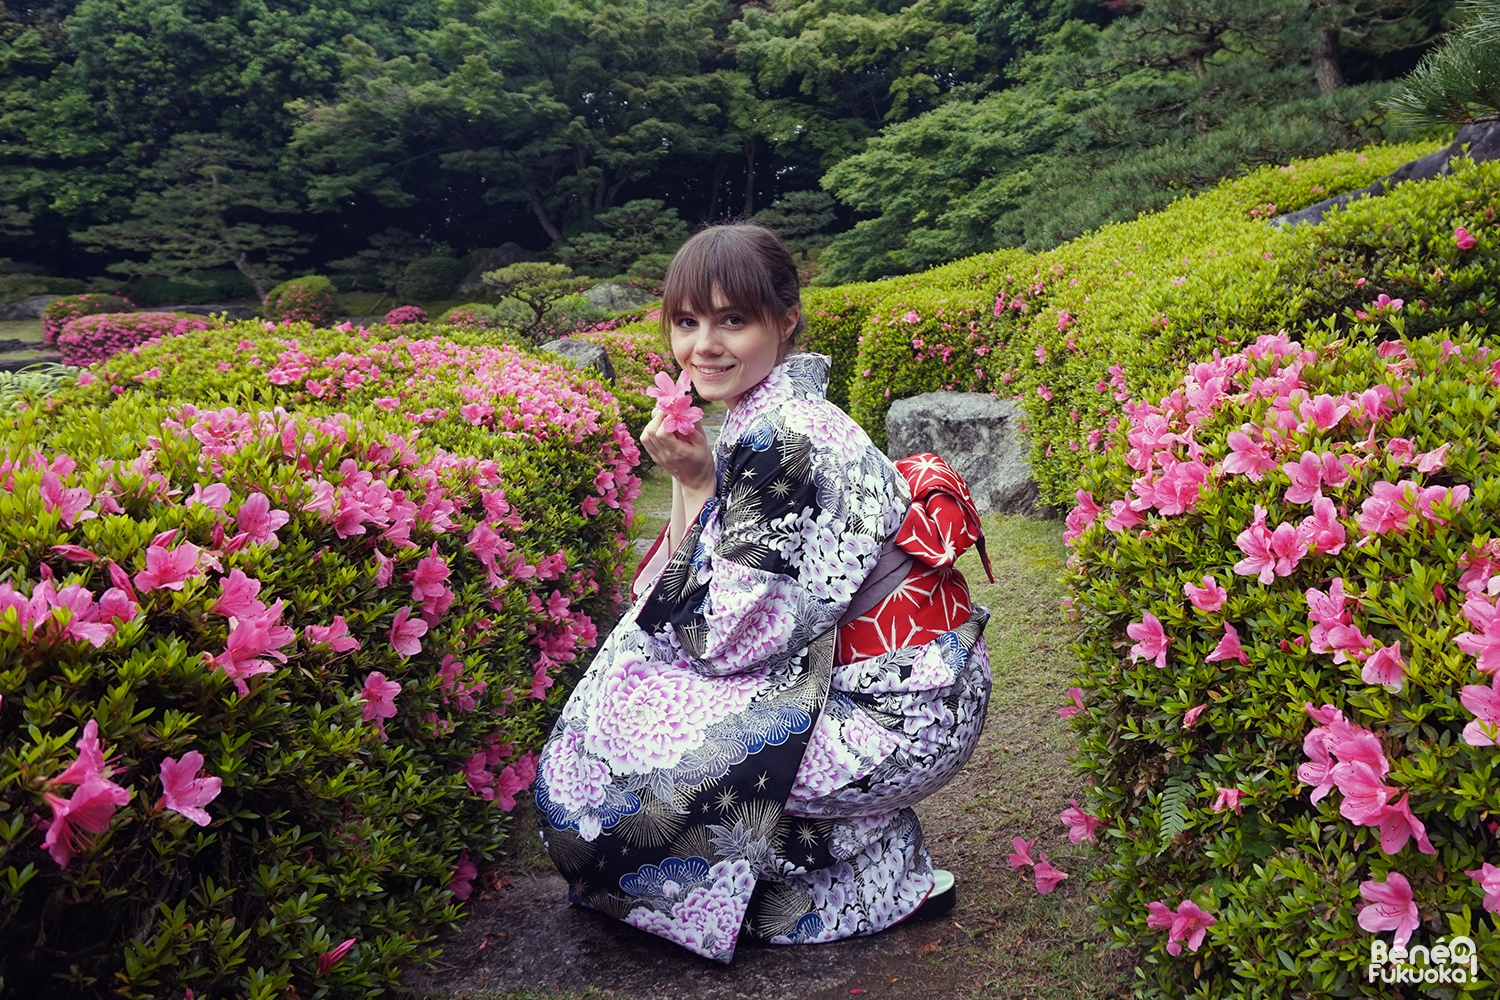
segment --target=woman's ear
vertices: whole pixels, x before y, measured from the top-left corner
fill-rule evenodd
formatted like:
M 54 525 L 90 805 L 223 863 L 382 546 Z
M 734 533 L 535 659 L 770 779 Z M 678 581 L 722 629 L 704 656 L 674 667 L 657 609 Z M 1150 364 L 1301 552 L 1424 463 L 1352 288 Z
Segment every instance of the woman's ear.
M 795 330 L 800 319 L 800 305 L 795 305 L 788 310 L 785 316 L 781 338 L 785 343 Z

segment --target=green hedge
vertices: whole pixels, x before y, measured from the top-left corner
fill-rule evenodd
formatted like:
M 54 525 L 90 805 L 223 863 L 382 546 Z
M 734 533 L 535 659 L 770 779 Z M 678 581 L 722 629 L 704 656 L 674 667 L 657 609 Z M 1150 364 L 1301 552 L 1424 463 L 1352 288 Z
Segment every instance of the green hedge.
M 457 918 L 475 868 L 505 836 L 507 813 L 530 784 L 534 755 L 575 661 L 617 609 L 637 456 L 612 397 L 595 381 L 512 347 L 248 323 L 184 335 L 109 359 L 66 387 L 0 410 L 0 973 L 7 987 L 23 996 L 375 996 L 432 954 L 433 926 Z M 167 757 L 222 787 L 168 801 L 161 776 Z
M 1359 911 L 1398 872 L 1414 889 L 1412 945 L 1465 935 L 1477 942 L 1482 986 L 1468 996 L 1492 995 L 1500 948 L 1494 924 L 1500 893 L 1486 893 L 1482 871 L 1500 856 L 1496 749 L 1476 724 L 1500 722 L 1485 700 L 1495 688 L 1473 653 L 1500 641 L 1489 621 L 1500 558 L 1494 539 L 1500 504 L 1497 357 L 1466 325 L 1402 339 L 1403 317 L 1389 312 L 1372 323 L 1321 322 L 1302 328 L 1303 344 L 1266 334 L 1247 350 L 1196 366 L 1167 393 L 1138 399 L 1085 478 L 1066 538 L 1076 549 L 1070 581 L 1082 631 L 1078 760 L 1093 785 L 1084 809 L 1105 822 L 1099 833 L 1107 858 L 1100 916 L 1121 944 L 1140 950 L 1141 997 L 1396 996 L 1365 978 L 1373 940 L 1392 945 L 1391 926 Z M 1185 948 L 1150 915 L 1154 902 L 1174 910 L 1189 900 L 1214 918 L 1202 946 Z M 1331 790 L 1313 800 L 1322 767 L 1334 763 Z M 1325 607 L 1335 584 L 1353 596 L 1342 609 Z M 1224 596 L 1192 599 L 1212 576 Z M 1390 772 L 1361 775 L 1352 765 L 1361 759 Z

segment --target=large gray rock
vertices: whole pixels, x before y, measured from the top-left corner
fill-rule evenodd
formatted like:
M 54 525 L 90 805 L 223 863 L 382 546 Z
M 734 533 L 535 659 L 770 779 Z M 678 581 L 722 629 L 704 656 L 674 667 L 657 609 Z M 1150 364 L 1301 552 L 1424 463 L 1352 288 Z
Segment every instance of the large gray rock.
M 1484 122 L 1463 127 L 1450 145 L 1436 152 L 1404 164 L 1396 170 L 1366 187 L 1329 198 L 1295 212 L 1285 214 L 1270 220 L 1270 224 L 1294 226 L 1300 223 L 1317 224 L 1330 211 L 1362 198 L 1383 196 L 1390 188 L 1407 181 L 1424 180 L 1449 175 L 1453 161 L 1465 155 L 1463 147 L 1468 146 L 1467 156 L 1477 163 L 1500 158 L 1500 122 Z
M 61 296 L 51 294 L 45 294 L 32 296 L 8 303 L 0 304 L 0 321 L 9 321 L 41 318 L 44 307 Z
M 514 242 L 506 242 L 486 256 L 486 258 L 468 272 L 460 283 L 459 291 L 464 294 L 469 294 L 483 287 L 482 276 L 486 272 L 500 269 L 521 261 L 531 261 L 536 259 L 534 254 Z
M 611 282 L 604 282 L 594 286 L 583 294 L 593 305 L 613 311 L 620 311 L 637 308 L 657 300 L 658 297 L 642 289 Z
M 606 350 L 602 346 L 571 338 L 561 338 L 541 344 L 542 351 L 556 354 L 580 368 L 595 367 L 607 381 L 613 383 L 615 375 Z
M 1037 507 L 1038 489 L 1026 459 L 1030 447 L 1020 426 L 1025 414 L 1019 404 L 980 393 L 932 392 L 896 401 L 887 413 L 887 453 L 893 460 L 925 452 L 936 453 L 965 479 L 979 512 L 1030 513 Z

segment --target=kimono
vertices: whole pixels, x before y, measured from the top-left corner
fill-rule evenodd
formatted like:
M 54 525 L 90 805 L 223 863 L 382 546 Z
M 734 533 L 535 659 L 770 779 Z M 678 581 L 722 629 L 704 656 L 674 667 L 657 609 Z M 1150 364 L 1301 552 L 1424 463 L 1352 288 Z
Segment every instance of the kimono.
M 911 915 L 933 888 L 932 865 L 912 805 L 944 785 L 967 761 L 982 728 L 991 684 L 982 632 L 989 612 L 970 606 L 952 560 L 978 522 L 940 504 L 918 510 L 905 476 L 846 414 L 824 398 L 831 359 L 807 353 L 788 357 L 730 411 L 714 451 L 718 486 L 673 553 L 664 552 L 665 529 L 642 564 L 632 605 L 602 645 L 563 709 L 538 763 L 535 796 L 545 848 L 569 884 L 569 897 L 725 964 L 743 936 L 778 944 L 826 942 L 881 930 Z M 912 609 L 904 623 L 890 613 L 898 605 Z M 884 579 L 873 601 L 866 580 Z

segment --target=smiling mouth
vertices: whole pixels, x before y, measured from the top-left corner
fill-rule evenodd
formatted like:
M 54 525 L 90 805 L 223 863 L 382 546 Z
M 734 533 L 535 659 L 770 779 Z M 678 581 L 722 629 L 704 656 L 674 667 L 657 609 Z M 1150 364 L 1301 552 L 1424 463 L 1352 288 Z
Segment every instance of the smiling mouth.
M 734 365 L 716 368 L 711 368 L 700 365 L 694 366 L 698 372 L 707 376 L 714 376 L 722 374 L 732 369 Z

